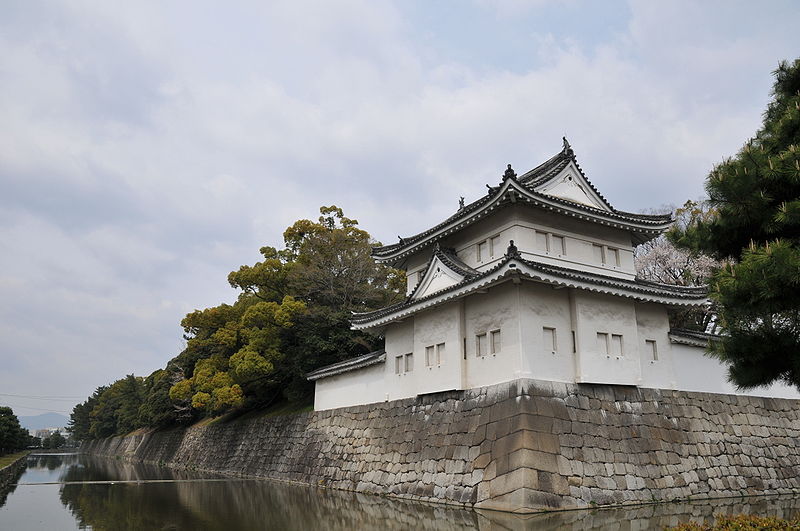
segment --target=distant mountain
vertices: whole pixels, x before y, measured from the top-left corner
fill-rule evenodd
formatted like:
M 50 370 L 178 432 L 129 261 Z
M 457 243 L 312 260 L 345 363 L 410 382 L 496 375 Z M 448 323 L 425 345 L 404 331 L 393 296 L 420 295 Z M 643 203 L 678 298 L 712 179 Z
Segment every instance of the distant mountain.
M 21 426 L 29 430 L 33 430 L 58 427 L 67 427 L 69 420 L 68 416 L 56 413 L 44 413 L 39 415 L 29 416 L 18 416 Z

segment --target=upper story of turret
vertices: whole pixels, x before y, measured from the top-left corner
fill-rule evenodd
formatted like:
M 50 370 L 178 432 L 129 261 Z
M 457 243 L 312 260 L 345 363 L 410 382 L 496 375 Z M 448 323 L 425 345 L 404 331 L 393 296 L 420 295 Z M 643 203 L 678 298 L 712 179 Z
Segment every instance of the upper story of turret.
M 563 149 L 559 153 L 530 171 L 518 176 L 509 164 L 499 184 L 489 187 L 485 196 L 467 205 L 461 203 L 457 212 L 439 224 L 417 235 L 401 238 L 398 243 L 377 248 L 373 252 L 374 258 L 408 272 L 408 294 L 413 292 L 425 273 L 436 249 L 442 249 L 465 266 L 480 272 L 490 269 L 503 258 L 512 240 L 521 257 L 534 262 L 581 272 L 631 280 L 635 277 L 633 247 L 657 236 L 669 227 L 672 221 L 670 215 L 647 215 L 618 211 L 605 199 L 584 174 L 569 143 L 564 139 Z

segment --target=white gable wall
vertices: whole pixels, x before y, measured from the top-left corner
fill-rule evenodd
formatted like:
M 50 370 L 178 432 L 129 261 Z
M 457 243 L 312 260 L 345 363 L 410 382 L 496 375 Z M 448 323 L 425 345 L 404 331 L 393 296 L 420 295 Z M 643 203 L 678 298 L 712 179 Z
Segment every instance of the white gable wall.
M 588 184 L 578 170 L 574 162 L 570 162 L 562 171 L 549 181 L 537 187 L 536 191 L 542 193 L 592 207 L 607 211 L 610 210 L 598 195 Z
M 463 280 L 464 276 L 452 270 L 440 260 L 438 256 L 433 259 L 430 265 L 425 271 L 423 278 L 419 281 L 419 285 L 414 294 L 414 300 L 418 299 L 437 292 L 452 286 Z

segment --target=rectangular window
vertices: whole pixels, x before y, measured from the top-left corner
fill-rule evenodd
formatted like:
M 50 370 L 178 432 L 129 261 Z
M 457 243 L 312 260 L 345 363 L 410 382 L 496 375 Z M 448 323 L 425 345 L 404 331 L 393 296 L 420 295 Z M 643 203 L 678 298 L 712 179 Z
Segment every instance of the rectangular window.
M 550 352 L 554 355 L 557 351 L 557 346 L 556 329 L 551 327 L 543 327 L 543 340 L 544 350 Z
M 605 264 L 605 259 L 604 250 L 602 245 L 593 244 L 592 247 L 593 255 L 593 259 L 595 263 L 601 264 Z
M 608 356 L 610 352 L 608 340 L 608 334 L 603 332 L 597 332 L 596 336 L 597 338 L 597 349 L 600 354 Z
M 490 252 L 492 257 L 498 256 L 502 255 L 504 251 L 501 247 L 500 242 L 500 236 L 495 236 L 490 239 Z
M 565 248 L 565 244 L 564 237 L 562 236 L 551 235 L 551 248 L 554 253 L 560 255 L 566 255 Z
M 620 267 L 620 260 L 619 253 L 618 249 L 611 248 L 607 248 L 608 255 L 607 256 L 609 265 Z
M 402 373 L 403 361 L 403 356 L 396 356 L 395 361 L 395 374 L 399 374 L 398 375 Z
M 645 341 L 648 353 L 651 355 L 651 360 L 656 361 L 658 360 L 657 344 L 655 340 L 647 340 Z
M 577 352 L 577 347 L 576 334 L 574 330 L 571 331 L 572 347 L 572 352 L 575 353 Z
M 439 344 L 427 346 L 425 350 L 425 362 L 427 367 L 431 367 L 441 365 L 444 359 L 445 351 L 445 343 L 439 343 Z
M 477 249 L 477 260 L 480 262 L 489 259 L 488 245 L 488 241 L 483 241 L 478 244 Z
M 623 356 L 623 336 L 618 334 L 611 334 L 611 354 L 619 357 Z
M 413 371 L 413 353 L 410 353 L 405 355 L 405 372 L 409 372 Z
M 501 334 L 500 330 L 495 330 L 490 332 L 491 350 L 491 354 L 496 354 L 500 352 L 501 348 Z
M 488 354 L 488 338 L 486 333 L 482 334 L 476 335 L 476 355 L 479 357 L 484 356 Z
M 549 251 L 547 233 L 536 231 L 536 245 L 537 249 L 543 252 Z
M 436 345 L 436 363 L 437 365 L 441 365 L 444 361 L 445 357 L 445 343 L 441 343 Z

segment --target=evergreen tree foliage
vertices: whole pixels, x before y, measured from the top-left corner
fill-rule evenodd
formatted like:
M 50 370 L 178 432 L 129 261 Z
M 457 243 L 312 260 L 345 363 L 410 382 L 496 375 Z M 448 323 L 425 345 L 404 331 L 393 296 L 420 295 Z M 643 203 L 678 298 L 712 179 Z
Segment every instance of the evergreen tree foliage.
M 19 420 L 13 412 L 13 410 L 9 407 L 0 406 L 0 456 L 25 448 L 31 443 L 31 438 L 27 430 L 20 425 Z
M 730 380 L 742 388 L 751 388 L 781 381 L 800 387 L 800 58 L 792 63 L 782 62 L 776 71 L 772 97 L 765 113 L 762 127 L 735 156 L 717 165 L 707 178 L 706 187 L 713 213 L 709 218 L 696 220 L 684 229 L 676 228 L 668 236 L 677 245 L 707 254 L 725 263 L 710 279 L 710 294 L 717 306 L 718 322 L 724 333 L 724 339 L 713 347 L 713 353 L 728 364 Z

